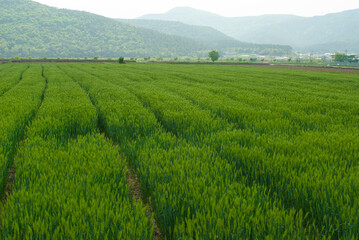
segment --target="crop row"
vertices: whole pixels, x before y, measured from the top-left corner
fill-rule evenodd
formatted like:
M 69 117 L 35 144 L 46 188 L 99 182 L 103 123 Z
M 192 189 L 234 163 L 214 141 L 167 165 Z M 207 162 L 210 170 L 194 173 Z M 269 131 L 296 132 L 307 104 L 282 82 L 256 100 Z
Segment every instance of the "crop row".
M 119 157 L 119 149 L 103 136 L 99 134 L 97 112 L 86 93 L 74 82 L 55 66 L 48 65 L 44 67 L 44 75 L 48 82 L 43 102 L 31 124 L 26 132 L 26 137 L 14 160 L 16 168 L 14 190 L 1 211 L 1 239 L 148 239 L 152 238 L 153 230 L 145 208 L 141 202 L 136 203 L 129 191 L 126 179 L 127 170 L 125 161 Z M 34 81 L 42 77 L 39 71 L 37 77 L 33 76 Z
M 0 239 L 38 239 L 42 238 L 89 239 L 149 239 L 153 237 L 153 227 L 145 206 L 133 199 L 126 180 L 128 163 L 140 179 L 142 197 L 153 206 L 154 216 L 165 239 L 303 239 L 308 238 L 357 239 L 359 235 L 358 173 L 359 147 L 359 101 L 357 95 L 359 88 L 359 78 L 353 74 L 312 73 L 297 71 L 226 66 L 174 66 L 150 64 L 102 65 L 55 65 L 16 65 L 0 66 L 0 148 L 1 187 L 4 188 L 7 170 L 14 160 L 16 169 L 14 189 L 0 213 Z M 97 128 L 101 127 L 108 139 Z
M 204 81 L 201 77 L 187 76 L 182 79 L 182 75 L 161 71 L 157 73 L 128 69 L 124 70 L 107 66 L 97 68 L 94 74 L 105 80 L 128 89 L 137 95 L 142 102 L 150 109 L 166 130 L 197 147 L 207 147 L 225 162 L 235 166 L 239 173 L 249 186 L 262 186 L 268 189 L 273 199 L 279 199 L 289 210 L 303 211 L 307 216 L 306 225 L 311 227 L 315 233 L 321 236 L 349 238 L 358 235 L 359 223 L 357 218 L 359 214 L 358 195 L 359 180 L 357 171 L 359 146 L 358 116 L 359 108 L 351 90 L 346 85 L 356 88 L 358 83 L 353 80 L 345 83 L 340 75 L 331 82 L 318 78 L 319 83 L 314 86 L 307 86 L 306 76 L 295 76 L 298 82 L 288 80 L 288 84 L 280 83 L 281 76 L 263 81 L 267 86 L 263 87 L 252 82 L 240 81 L 230 84 L 238 91 L 237 96 L 232 89 L 217 86 L 213 80 L 213 87 L 193 83 Z M 262 105 L 253 89 L 270 94 L 269 90 L 280 96 L 270 97 L 273 107 L 265 109 L 259 108 L 266 105 L 264 96 Z M 338 84 L 338 92 L 333 92 L 329 87 L 333 82 Z M 239 96 L 243 87 L 245 96 L 245 105 Z M 287 89 L 300 91 L 299 95 L 293 96 L 293 92 L 286 93 Z M 282 92 L 273 87 L 277 85 L 284 88 Z M 286 98 L 292 99 L 288 105 L 282 100 Z M 89 71 L 86 67 L 82 67 L 84 71 Z M 214 94 L 215 90 L 222 90 Z
M 45 87 L 45 80 L 41 76 L 41 66 L 33 66 L 25 72 L 20 83 L 0 97 L 0 193 L 3 194 L 8 169 L 11 164 L 18 145 L 22 138 L 27 124 L 29 123 L 35 114 L 41 102 Z M 25 66 L 21 66 L 21 70 L 25 69 Z M 16 74 L 18 75 L 17 69 L 16 67 Z M 11 78 L 3 78 L 8 80 Z
M 119 80 L 107 71 L 96 68 L 96 75 L 103 75 L 104 81 L 86 72 L 93 72 L 87 67 L 82 67 L 87 71 L 82 71 L 70 66 L 61 66 L 61 68 L 87 91 L 98 109 L 101 121 L 107 135 L 117 142 L 130 163 L 136 170 L 141 183 L 142 192 L 151 199 L 155 212 L 155 217 L 162 233 L 169 239 L 193 238 L 204 239 L 217 239 L 260 238 L 270 237 L 275 238 L 302 238 L 311 232 L 310 228 L 304 230 L 303 221 L 304 217 L 300 211 L 286 210 L 279 200 L 271 198 L 263 186 L 247 186 L 239 175 L 239 171 L 229 162 L 224 161 L 214 150 L 207 146 L 199 146 L 190 142 L 186 138 L 193 136 L 192 140 L 199 139 L 193 134 L 196 130 L 201 131 L 198 135 L 216 126 L 216 122 L 204 130 L 195 126 L 203 126 L 199 118 L 191 118 L 196 113 L 184 109 L 178 110 L 169 122 L 173 123 L 182 118 L 180 114 L 189 116 L 193 124 L 184 125 L 180 122 L 171 128 L 165 127 L 158 122 L 157 115 L 148 110 L 135 95 L 123 87 L 106 81 L 106 79 Z M 159 98 L 158 101 L 165 105 L 167 100 Z
M 28 67 L 29 66 L 24 65 L 20 64 L 22 65 L 12 65 L 8 67 L 6 64 L 0 72 L 0 96 L 2 95 L 9 90 L 14 86 L 21 81 L 23 73 L 25 72 Z

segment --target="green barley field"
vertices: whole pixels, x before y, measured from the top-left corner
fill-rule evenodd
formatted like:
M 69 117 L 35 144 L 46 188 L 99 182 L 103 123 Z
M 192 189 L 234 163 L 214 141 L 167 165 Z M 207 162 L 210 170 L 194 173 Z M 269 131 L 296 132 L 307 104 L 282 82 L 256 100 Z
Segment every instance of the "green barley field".
M 359 239 L 359 74 L 320 72 L 252 67 L 207 65 L 118 64 L 1 64 L 0 70 L 0 184 L 3 203 L 0 208 L 0 239 L 331 239 Z M 129 175 L 136 176 L 141 199 L 136 199 L 133 194 L 134 184 L 129 179 Z

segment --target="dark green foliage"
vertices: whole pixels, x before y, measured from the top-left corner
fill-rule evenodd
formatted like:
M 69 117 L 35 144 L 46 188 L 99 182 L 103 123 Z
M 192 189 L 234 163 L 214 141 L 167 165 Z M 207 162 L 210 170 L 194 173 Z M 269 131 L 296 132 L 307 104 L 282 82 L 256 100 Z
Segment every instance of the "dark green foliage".
M 334 56 L 334 61 L 340 62 L 344 62 L 348 61 L 348 57 L 347 54 L 343 53 L 336 53 Z
M 220 56 L 219 52 L 215 50 L 212 50 L 212 51 L 208 53 L 208 55 L 211 59 L 213 63 L 214 62 L 218 60 Z
M 344 53 L 336 53 L 334 56 L 334 61 L 339 62 L 343 62 L 341 63 L 345 62 L 356 63 L 358 62 L 358 58 L 354 55 L 348 55 Z
M 124 64 L 125 62 L 124 57 L 120 57 L 118 60 L 118 61 L 120 64 Z

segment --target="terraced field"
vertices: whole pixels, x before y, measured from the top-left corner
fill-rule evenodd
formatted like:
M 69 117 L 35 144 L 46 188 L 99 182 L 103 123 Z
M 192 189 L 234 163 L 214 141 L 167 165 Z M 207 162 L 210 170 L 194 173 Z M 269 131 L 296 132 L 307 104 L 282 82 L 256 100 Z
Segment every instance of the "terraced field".
M 359 74 L 337 73 L 251 67 L 203 65 L 120 64 L 2 64 L 0 68 L 0 182 L 3 204 L 0 210 L 0 239 L 252 239 L 359 239 L 359 234 L 359 94 Z

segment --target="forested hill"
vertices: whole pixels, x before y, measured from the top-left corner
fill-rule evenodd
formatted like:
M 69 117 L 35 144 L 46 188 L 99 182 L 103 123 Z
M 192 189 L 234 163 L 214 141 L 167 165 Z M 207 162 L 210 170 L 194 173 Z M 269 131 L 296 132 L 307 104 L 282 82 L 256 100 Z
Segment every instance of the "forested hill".
M 0 57 L 12 57 L 16 56 L 25 57 L 96 57 L 116 57 L 120 56 L 133 57 L 142 57 L 146 56 L 157 57 L 186 56 L 197 56 L 199 51 L 203 52 L 207 50 L 204 45 L 189 39 L 164 34 L 151 30 L 128 25 L 108 18 L 85 12 L 61 9 L 50 7 L 28 0 L 0 0 Z

